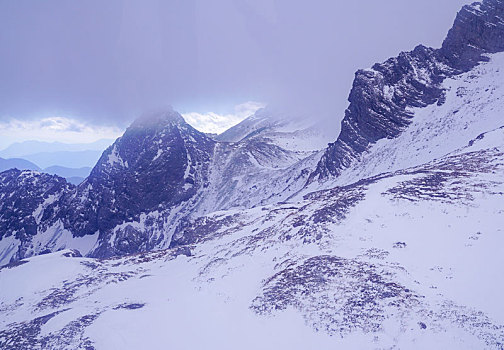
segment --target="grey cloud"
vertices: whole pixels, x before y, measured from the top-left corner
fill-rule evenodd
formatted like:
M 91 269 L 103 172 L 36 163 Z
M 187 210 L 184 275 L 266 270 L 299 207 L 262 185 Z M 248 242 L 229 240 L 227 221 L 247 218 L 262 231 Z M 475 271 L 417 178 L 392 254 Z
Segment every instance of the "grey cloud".
M 93 123 L 126 123 L 142 111 L 169 104 L 184 112 L 206 112 L 227 113 L 234 105 L 251 100 L 260 101 L 302 113 L 306 112 L 331 118 L 336 123 L 341 119 L 355 70 L 396 55 L 401 50 L 408 50 L 421 43 L 438 47 L 460 7 L 469 1 L 458 0 L 386 1 L 367 0 L 345 1 L 322 0 L 314 1 L 271 0 L 176 0 L 122 1 L 118 0 L 56 1 L 0 1 L 0 120 L 9 117 L 24 119 L 58 114 L 81 118 Z

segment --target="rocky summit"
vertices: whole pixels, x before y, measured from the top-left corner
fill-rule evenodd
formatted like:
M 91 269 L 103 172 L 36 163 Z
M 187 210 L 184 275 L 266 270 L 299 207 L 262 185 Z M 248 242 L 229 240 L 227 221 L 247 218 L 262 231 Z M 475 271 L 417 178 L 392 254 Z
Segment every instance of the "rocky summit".
M 441 85 L 445 79 L 469 71 L 481 62 L 488 60 L 488 54 L 504 51 L 504 24 L 502 17 L 504 1 L 492 0 L 465 6 L 458 14 L 454 24 L 440 49 L 433 49 L 420 45 L 410 52 L 403 52 L 398 57 L 390 59 L 383 63 L 374 65 L 371 69 L 357 71 L 349 99 L 350 104 L 341 125 L 341 132 L 337 140 L 327 148 L 318 165 L 316 170 L 310 177 L 310 181 L 339 175 L 343 169 L 350 167 L 353 162 L 358 160 L 362 153 L 379 140 L 398 136 L 411 122 L 414 115 L 410 108 L 424 107 L 435 103 L 439 105 L 444 103 L 445 91 Z

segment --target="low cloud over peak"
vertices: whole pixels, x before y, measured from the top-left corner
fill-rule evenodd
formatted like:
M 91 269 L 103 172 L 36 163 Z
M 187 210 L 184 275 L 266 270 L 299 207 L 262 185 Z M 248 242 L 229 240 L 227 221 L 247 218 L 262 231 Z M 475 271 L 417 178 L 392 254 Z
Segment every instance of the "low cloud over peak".
M 203 132 L 219 134 L 242 121 L 243 120 L 252 115 L 259 109 L 265 107 L 264 103 L 249 101 L 244 103 L 237 105 L 232 113 L 220 114 L 213 112 L 207 112 L 203 113 L 195 112 L 184 113 L 183 116 L 188 123 L 198 130 Z
M 313 115 L 329 117 L 338 122 L 343 117 L 354 72 L 419 44 L 439 46 L 461 5 L 470 2 L 465 0 L 382 1 L 364 0 L 342 2 L 323 0 L 310 3 L 286 0 L 266 1 L 236 0 L 147 1 L 111 0 L 106 2 L 95 0 L 72 2 L 62 0 L 42 1 L 4 1 L 0 3 L 0 77 L 0 120 L 9 118 L 26 119 L 52 111 L 65 116 L 95 124 L 113 124 L 123 126 L 154 106 L 170 104 L 177 110 L 190 111 L 189 106 L 207 105 L 206 114 L 207 126 L 215 131 L 220 130 L 221 115 L 237 115 L 232 109 L 224 112 L 213 106 L 235 105 L 247 100 L 256 100 Z

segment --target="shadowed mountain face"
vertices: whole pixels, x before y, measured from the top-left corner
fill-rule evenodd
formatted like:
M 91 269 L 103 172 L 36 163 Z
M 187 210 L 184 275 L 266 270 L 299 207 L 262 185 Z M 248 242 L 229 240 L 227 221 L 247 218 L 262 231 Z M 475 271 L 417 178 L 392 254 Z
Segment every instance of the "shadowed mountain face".
M 64 178 L 57 176 L 30 171 L 13 169 L 0 173 L 0 238 L 15 235 L 17 239 L 22 240 L 28 239 L 29 237 L 37 234 L 39 224 L 49 212 L 43 213 L 37 210 L 42 204 L 57 200 L 65 192 L 72 191 L 75 187 L 67 183 Z
M 58 226 L 58 230 L 64 229 L 70 231 L 75 238 L 100 232 L 100 237 L 109 236 L 111 229 L 124 222 L 138 221 L 142 213 L 163 212 L 188 200 L 196 194 L 199 189 L 208 185 L 208 166 L 215 142 L 187 124 L 179 114 L 173 111 L 167 111 L 146 115 L 136 120 L 118 140 L 105 151 L 87 179 L 77 187 L 61 184 L 64 180 L 56 176 L 28 172 L 22 173 L 23 177 L 32 180 L 23 180 L 18 176 L 6 174 L 2 180 L 2 196 L 19 197 L 31 203 L 27 210 L 34 211 L 40 203 L 42 216 L 36 220 L 32 217 L 23 234 L 23 242 L 30 244 L 30 237 Z M 52 188 L 55 180 L 61 190 L 51 201 L 44 201 L 47 187 Z M 0 213 L 4 225 L 12 225 L 13 218 L 5 202 Z M 148 245 L 139 247 L 146 239 L 136 237 L 136 244 L 126 248 L 125 252 L 149 249 Z M 40 191 L 29 190 L 24 187 L 26 183 L 40 184 Z M 24 203 L 12 203 L 13 208 Z
M 504 51 L 504 2 L 500 0 L 485 0 L 481 3 L 465 6 L 458 14 L 454 24 L 440 50 L 419 46 L 410 52 L 405 52 L 380 64 L 376 64 L 370 69 L 357 71 L 349 99 L 350 104 L 345 113 L 338 139 L 330 145 L 318 164 L 317 168 L 311 175 L 309 181 L 322 180 L 338 175 L 360 158 L 360 155 L 378 140 L 397 137 L 410 123 L 413 116 L 411 109 L 417 107 L 424 107 L 435 103 L 444 104 L 444 91 L 440 84 L 447 78 L 470 70 L 480 62 L 489 60 L 484 55 Z
M 75 211 L 73 215 L 65 215 L 64 219 L 77 235 L 91 234 L 99 230 L 107 230 L 124 221 L 137 220 L 142 212 L 166 209 L 189 199 L 208 181 L 208 164 L 215 142 L 188 125 L 178 113 L 171 111 L 142 117 L 133 123 L 121 138 L 105 151 L 87 179 L 77 189 L 76 194 L 69 195 L 64 199 Z M 83 197 L 87 200 L 81 205 Z

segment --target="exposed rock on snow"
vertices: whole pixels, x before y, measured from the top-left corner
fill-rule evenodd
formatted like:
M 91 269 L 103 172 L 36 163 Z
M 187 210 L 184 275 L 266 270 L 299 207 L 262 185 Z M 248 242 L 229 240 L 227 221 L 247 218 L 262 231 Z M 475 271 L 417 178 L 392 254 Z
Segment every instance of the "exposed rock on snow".
M 459 13 L 441 49 L 435 49 L 419 46 L 410 52 L 403 52 L 397 58 L 392 58 L 381 64 L 376 64 L 370 69 L 357 71 L 349 99 L 350 104 L 341 125 L 341 132 L 337 140 L 326 151 L 309 181 L 321 180 L 340 175 L 343 170 L 355 164 L 364 152 L 379 140 L 394 138 L 402 134 L 417 116 L 411 109 L 424 107 L 434 104 L 441 105 L 445 103 L 446 88 L 442 84 L 445 79 L 471 70 L 481 62 L 488 61 L 487 55 L 504 51 L 504 24 L 502 20 L 504 4 L 501 0 L 486 0 L 482 2 L 465 6 Z

